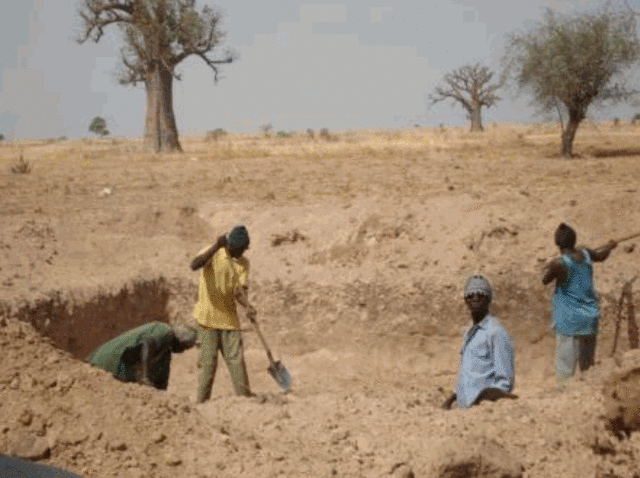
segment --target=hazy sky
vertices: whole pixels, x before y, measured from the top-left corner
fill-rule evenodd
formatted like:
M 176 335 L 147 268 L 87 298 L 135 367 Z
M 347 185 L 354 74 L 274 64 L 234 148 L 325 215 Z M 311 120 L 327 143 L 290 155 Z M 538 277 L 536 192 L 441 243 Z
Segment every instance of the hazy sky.
M 276 130 L 387 128 L 398 128 L 412 125 L 465 124 L 464 111 L 445 103 L 429 107 L 427 96 L 445 72 L 476 60 L 497 69 L 506 34 L 532 25 L 548 6 L 559 11 L 585 11 L 603 3 L 598 1 L 576 0 L 563 2 L 532 0 L 437 0 L 432 2 L 372 0 L 314 5 L 293 0 L 243 1 L 222 0 L 204 3 L 216 5 L 224 12 L 223 30 L 227 32 L 225 45 L 239 52 L 239 61 L 222 67 L 222 79 L 215 86 L 211 69 L 194 56 L 178 66 L 183 79 L 174 83 L 174 106 L 179 132 L 185 134 L 223 128 L 229 131 L 255 131 L 262 124 L 271 123 Z M 113 135 L 133 138 L 142 134 L 145 103 L 144 87 L 120 87 L 114 79 L 120 45 L 118 28 L 110 26 L 99 44 L 88 42 L 80 46 L 74 41 L 79 31 L 77 2 L 46 2 L 42 0 L 19 0 L 3 11 L 0 21 L 3 40 L 0 46 L 0 133 L 16 138 L 89 136 L 87 129 L 93 116 L 104 116 Z M 527 97 L 517 98 L 503 91 L 504 100 L 495 108 L 483 111 L 483 121 L 536 121 Z M 592 118 L 630 118 L 634 110 L 628 107 L 589 112 Z

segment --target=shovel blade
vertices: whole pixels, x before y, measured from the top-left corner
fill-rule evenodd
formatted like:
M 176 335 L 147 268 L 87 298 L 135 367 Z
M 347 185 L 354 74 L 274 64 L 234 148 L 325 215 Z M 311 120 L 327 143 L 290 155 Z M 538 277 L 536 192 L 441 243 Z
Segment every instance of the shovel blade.
M 290 391 L 291 381 L 291 377 L 288 371 L 280 361 L 275 361 L 270 364 L 267 370 L 280 386 L 285 394 Z

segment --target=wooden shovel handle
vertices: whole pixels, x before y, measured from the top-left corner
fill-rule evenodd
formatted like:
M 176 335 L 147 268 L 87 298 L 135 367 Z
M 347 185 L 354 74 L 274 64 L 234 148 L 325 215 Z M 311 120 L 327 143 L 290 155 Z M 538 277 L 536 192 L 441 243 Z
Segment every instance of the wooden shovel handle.
M 639 232 L 632 234 L 615 240 L 617 244 L 618 243 L 633 239 L 637 237 L 640 237 L 640 232 Z M 538 259 L 538 261 L 543 262 L 546 264 L 549 261 L 553 259 L 558 256 L 553 256 L 551 257 L 550 257 L 546 260 L 542 259 Z M 605 244 L 595 248 L 595 250 L 599 250 L 604 248 L 608 246 Z
M 638 232 L 628 236 L 618 239 L 615 240 L 616 243 L 620 243 L 628 240 L 633 239 L 640 236 L 640 232 Z M 606 247 L 607 245 L 607 243 L 596 248 L 597 249 L 602 249 Z
M 274 359 L 261 331 L 256 319 L 255 318 L 252 322 L 252 323 L 257 334 L 262 344 L 266 351 L 268 359 L 269 359 L 270 363 L 274 363 Z

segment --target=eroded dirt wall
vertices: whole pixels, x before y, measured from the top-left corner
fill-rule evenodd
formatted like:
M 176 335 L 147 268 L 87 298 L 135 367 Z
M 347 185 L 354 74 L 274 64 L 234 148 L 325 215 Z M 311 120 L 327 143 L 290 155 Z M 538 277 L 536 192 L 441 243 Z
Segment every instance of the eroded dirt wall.
M 9 315 L 31 324 L 43 335 L 49 338 L 55 346 L 70 353 L 76 358 L 83 359 L 98 346 L 122 332 L 151 321 L 170 322 L 169 302 L 171 293 L 168 281 L 162 277 L 149 279 L 141 279 L 133 281 L 114 292 L 100 291 L 90 294 L 56 291 L 45 298 L 17 306 L 0 304 L 5 315 Z
M 267 330 L 280 331 L 284 341 L 302 346 L 306 342 L 310 350 L 333 343 L 341 337 L 349 337 L 357 331 L 377 336 L 441 336 L 458 338 L 469 323 L 469 315 L 459 290 L 435 285 L 426 280 L 400 284 L 394 284 L 384 280 L 373 280 L 369 282 L 356 281 L 344 287 L 323 286 L 312 283 L 281 282 L 265 283 L 252 288 L 252 295 Z M 497 316 L 517 342 L 536 345 L 549 333 L 549 302 L 548 291 L 541 285 L 524 288 L 506 278 L 497 280 L 493 284 L 495 296 L 491 311 Z

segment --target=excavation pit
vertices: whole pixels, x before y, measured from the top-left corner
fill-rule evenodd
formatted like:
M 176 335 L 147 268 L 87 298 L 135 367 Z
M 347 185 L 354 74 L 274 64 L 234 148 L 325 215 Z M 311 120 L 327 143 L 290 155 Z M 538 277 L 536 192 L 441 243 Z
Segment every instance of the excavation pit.
M 175 307 L 172 307 L 172 287 L 165 277 L 135 279 L 118 290 L 100 290 L 89 293 L 81 292 L 54 291 L 46 296 L 24 304 L 10 306 L 3 303 L 4 314 L 30 324 L 41 334 L 49 339 L 53 345 L 79 359 L 84 359 L 96 348 L 105 342 L 125 331 L 151 321 L 170 322 L 175 313 Z

